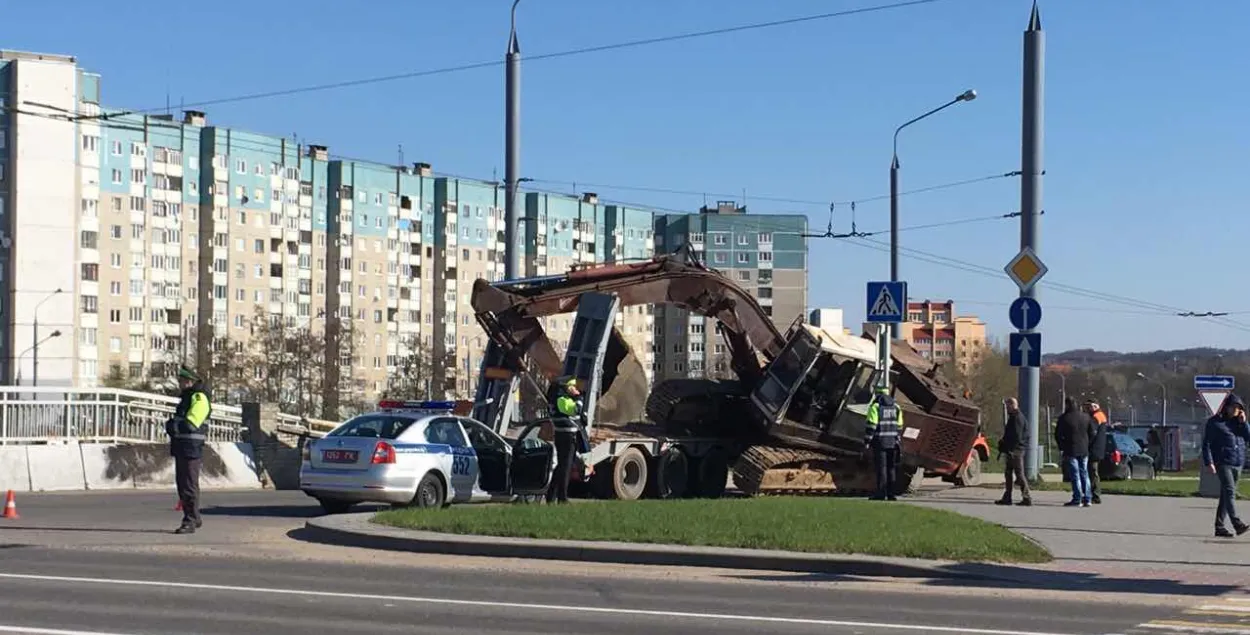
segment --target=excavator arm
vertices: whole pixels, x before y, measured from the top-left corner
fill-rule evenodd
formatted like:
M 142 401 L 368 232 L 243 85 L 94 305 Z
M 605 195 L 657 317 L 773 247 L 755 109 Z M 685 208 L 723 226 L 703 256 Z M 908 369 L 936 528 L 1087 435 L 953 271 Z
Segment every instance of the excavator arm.
M 622 306 L 667 303 L 716 319 L 730 351 L 733 370 L 747 382 L 759 377 L 762 366 L 758 355 L 771 359 L 780 352 L 785 340 L 754 297 L 722 274 L 692 259 L 684 249 L 643 262 L 576 268 L 565 274 L 493 283 L 482 279 L 475 280 L 471 301 L 477 320 L 493 343 L 502 349 L 510 368 L 518 370 L 524 368 L 526 359 L 532 360 L 541 374 L 550 379 L 560 375 L 563 367 L 562 360 L 544 331 L 538 318 L 576 311 L 582 294 L 592 292 L 614 294 Z

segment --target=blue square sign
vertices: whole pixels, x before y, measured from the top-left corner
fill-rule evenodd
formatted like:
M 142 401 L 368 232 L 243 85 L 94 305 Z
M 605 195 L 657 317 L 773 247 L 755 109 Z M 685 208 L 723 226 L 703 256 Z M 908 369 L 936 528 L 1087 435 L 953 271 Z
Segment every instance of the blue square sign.
M 1009 335 L 1010 365 L 1014 367 L 1041 367 L 1041 333 L 1022 333 L 1016 332 Z
M 907 303 L 906 282 L 867 282 L 867 296 L 866 321 L 872 323 L 896 323 L 903 322 Z

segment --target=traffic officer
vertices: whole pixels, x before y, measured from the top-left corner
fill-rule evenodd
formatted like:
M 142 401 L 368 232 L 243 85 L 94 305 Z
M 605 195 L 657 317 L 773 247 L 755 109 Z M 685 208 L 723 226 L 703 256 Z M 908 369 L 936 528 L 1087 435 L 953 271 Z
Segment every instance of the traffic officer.
M 557 456 L 557 463 L 553 481 L 547 492 L 546 502 L 568 503 L 568 488 L 571 478 L 573 451 L 578 438 L 582 431 L 581 422 L 583 403 L 576 378 L 569 377 L 562 382 L 557 381 L 555 404 L 559 416 L 553 417 L 554 439 Z
M 170 452 L 175 461 L 177 491 L 184 514 L 182 524 L 174 533 L 183 534 L 194 533 L 202 524 L 199 506 L 199 479 L 204 447 L 207 437 L 207 425 L 211 411 L 211 404 L 202 380 L 192 369 L 182 366 L 176 375 L 181 389 L 180 400 L 173 415 L 166 423 L 166 431 L 170 438 Z
M 877 387 L 876 392 L 868 408 L 866 419 L 865 447 L 871 452 L 876 470 L 877 493 L 870 500 L 898 500 L 894 494 L 898 463 L 901 453 L 901 443 L 899 438 L 903 423 L 902 412 L 886 386 L 882 385 Z

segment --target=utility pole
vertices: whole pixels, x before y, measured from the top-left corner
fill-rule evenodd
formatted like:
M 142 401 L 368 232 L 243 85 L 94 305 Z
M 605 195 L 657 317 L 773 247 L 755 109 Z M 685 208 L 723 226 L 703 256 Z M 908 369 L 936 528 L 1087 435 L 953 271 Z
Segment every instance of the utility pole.
M 1039 11 L 1035 0 L 1028 25 L 1024 33 L 1022 107 L 1021 220 L 1021 249 L 1032 249 L 1035 254 L 1039 251 L 1039 226 L 1038 213 L 1041 208 L 1042 194 L 1041 174 L 1043 169 L 1044 35 L 1041 24 Z M 1029 426 L 1029 444 L 1027 450 L 1027 475 L 1030 480 L 1038 479 L 1040 465 L 1038 461 L 1040 369 L 1023 363 L 1018 372 L 1018 392 L 1022 409 Z M 1036 299 L 1036 286 L 1031 286 L 1019 296 Z
M 519 92 L 520 52 L 516 28 L 516 8 L 521 0 L 514 0 L 511 11 L 511 28 L 506 57 L 505 160 L 505 279 L 514 279 L 519 278 L 520 261 L 518 232 L 517 190 L 518 186 L 520 97 Z

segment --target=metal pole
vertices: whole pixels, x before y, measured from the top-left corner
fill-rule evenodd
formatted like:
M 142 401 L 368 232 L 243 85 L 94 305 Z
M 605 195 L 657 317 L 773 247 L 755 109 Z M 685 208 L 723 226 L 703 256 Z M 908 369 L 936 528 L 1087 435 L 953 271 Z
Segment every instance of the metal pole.
M 891 162 L 890 175 L 890 276 L 891 282 L 897 282 L 899 278 L 899 221 L 898 198 L 898 181 L 900 165 L 896 151 Z M 893 339 L 900 338 L 900 323 L 890 323 L 889 335 Z M 903 303 L 904 312 L 906 310 L 907 298 L 897 300 Z
M 518 225 L 517 195 L 519 160 L 519 128 L 520 106 L 519 84 L 520 56 L 519 42 L 516 31 L 516 8 L 520 0 L 514 0 L 511 12 L 511 29 L 506 60 L 505 169 L 505 279 L 519 279 L 520 257 L 519 241 L 517 237 Z
M 38 366 L 39 342 L 38 325 L 37 310 L 33 322 L 33 354 L 32 386 L 38 386 Z
M 1042 202 L 1041 173 L 1043 169 L 1043 121 L 1044 34 L 1042 30 L 1039 11 L 1035 1 L 1032 8 L 1029 23 L 1024 34 L 1022 106 L 1021 215 L 1021 248 L 1031 248 L 1036 254 L 1039 250 L 1039 228 L 1038 215 Z M 1034 422 L 1030 427 L 1030 444 L 1027 450 L 1027 471 L 1030 479 L 1036 479 L 1039 471 L 1037 450 L 1038 442 L 1038 428 L 1040 369 L 1023 365 L 1018 372 L 1018 390 L 1027 420 Z M 1037 297 L 1036 286 L 1021 293 L 1021 297 Z
M 889 391 L 891 384 L 890 370 L 891 354 L 891 347 L 892 341 L 889 335 L 889 326 L 885 324 L 878 325 L 877 333 L 878 353 L 878 363 L 881 369 L 881 374 L 879 378 L 879 385 Z
M 1163 392 L 1163 397 L 1161 409 L 1161 425 L 1166 426 L 1167 424 L 1167 406 L 1168 396 L 1166 384 L 1160 382 Z

